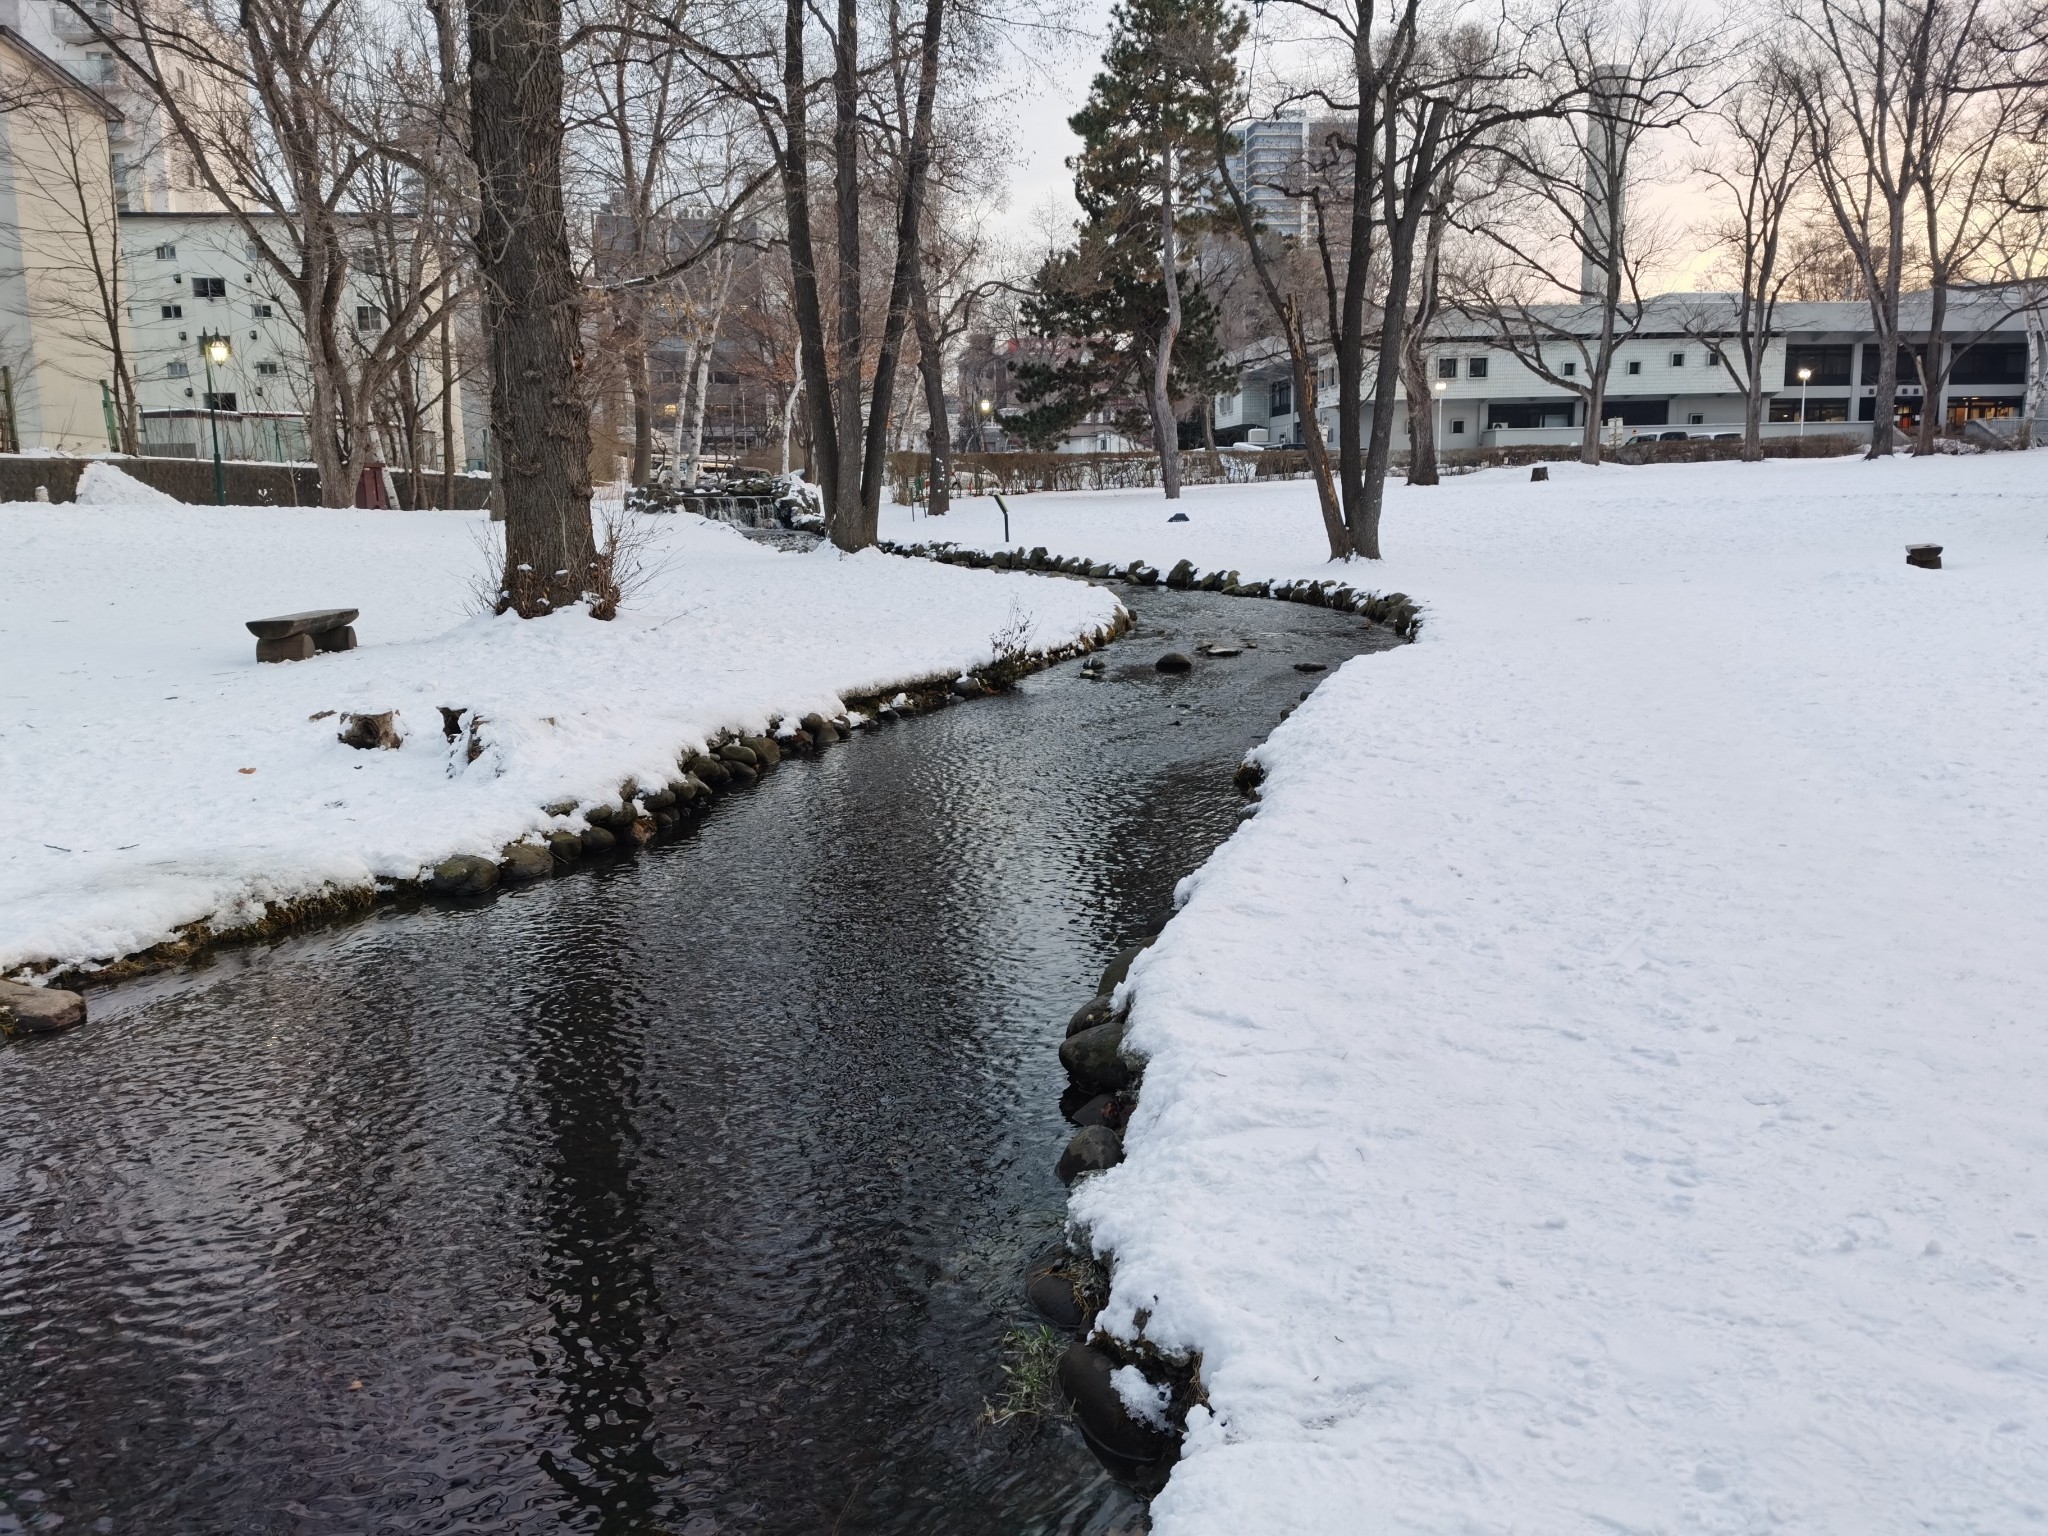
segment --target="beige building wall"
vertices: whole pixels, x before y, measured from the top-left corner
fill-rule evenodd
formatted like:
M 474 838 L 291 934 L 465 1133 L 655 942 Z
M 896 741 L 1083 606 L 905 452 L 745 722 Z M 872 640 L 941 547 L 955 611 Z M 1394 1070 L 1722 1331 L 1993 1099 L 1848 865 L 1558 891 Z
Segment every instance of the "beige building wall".
M 0 364 L 12 370 L 14 426 L 22 448 L 98 452 L 112 449 L 101 384 L 113 381 L 116 345 L 126 348 L 126 324 L 109 134 L 115 115 L 107 103 L 9 30 L 0 32 L 0 205 Z

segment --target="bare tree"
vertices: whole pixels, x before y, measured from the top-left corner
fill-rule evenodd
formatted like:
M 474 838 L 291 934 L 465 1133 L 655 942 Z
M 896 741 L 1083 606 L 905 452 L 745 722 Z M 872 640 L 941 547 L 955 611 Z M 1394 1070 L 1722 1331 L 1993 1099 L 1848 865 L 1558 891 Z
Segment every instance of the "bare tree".
M 1863 285 L 1880 353 L 1875 383 L 1870 457 L 1890 455 L 1896 430 L 1901 295 L 1906 274 L 1912 194 L 1923 176 L 1920 161 L 1941 49 L 1938 41 L 1951 0 L 1811 0 L 1796 16 L 1804 37 L 1798 72 L 1800 110 L 1815 166 L 1816 179 Z
M 1485 145 L 1481 175 L 1498 188 L 1470 218 L 1471 231 L 1494 245 L 1496 256 L 1463 306 L 1488 324 L 1493 340 L 1530 371 L 1584 402 L 1580 462 L 1598 464 L 1610 376 L 1619 348 L 1645 323 L 1644 282 L 1666 254 L 1663 231 L 1642 205 L 1651 137 L 1697 113 L 1708 50 L 1693 20 L 1658 0 L 1642 0 L 1629 10 L 1573 16 L 1554 25 L 1549 67 L 1577 111 L 1516 121 Z M 1568 309 L 1546 302 L 1558 291 L 1578 294 L 1579 304 Z
M 1765 360 L 1771 346 L 1777 309 L 1797 268 L 1787 246 L 1788 222 L 1803 189 L 1808 171 L 1796 83 L 1781 57 L 1766 45 L 1760 68 L 1719 104 L 1714 116 L 1715 138 L 1697 166 L 1722 207 L 1708 233 L 1734 281 L 1732 318 L 1717 300 L 1688 321 L 1687 329 L 1706 343 L 1744 398 L 1743 459 L 1760 462 L 1766 398 Z

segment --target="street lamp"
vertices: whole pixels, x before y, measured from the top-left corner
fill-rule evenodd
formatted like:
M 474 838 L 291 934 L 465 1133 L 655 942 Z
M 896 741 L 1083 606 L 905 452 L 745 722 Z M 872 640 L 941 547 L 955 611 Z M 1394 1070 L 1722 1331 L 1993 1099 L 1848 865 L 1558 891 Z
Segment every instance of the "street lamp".
M 988 398 L 981 398 L 978 403 L 980 419 L 980 433 L 981 451 L 985 453 L 989 452 L 989 431 L 991 423 L 992 403 Z
M 1441 442 L 1442 416 L 1441 406 L 1448 384 L 1440 379 L 1434 383 L 1434 396 L 1433 467 L 1440 466 L 1442 446 Z
M 1797 370 L 1796 376 L 1801 384 L 1800 420 L 1798 437 L 1803 440 L 1807 414 L 1807 388 L 1813 371 L 1806 366 Z
M 207 405 L 211 429 L 216 505 L 225 505 L 225 486 L 217 418 L 218 397 L 213 372 L 215 365 L 225 366 L 232 356 L 229 338 L 224 334 L 201 335 L 201 347 L 207 384 Z

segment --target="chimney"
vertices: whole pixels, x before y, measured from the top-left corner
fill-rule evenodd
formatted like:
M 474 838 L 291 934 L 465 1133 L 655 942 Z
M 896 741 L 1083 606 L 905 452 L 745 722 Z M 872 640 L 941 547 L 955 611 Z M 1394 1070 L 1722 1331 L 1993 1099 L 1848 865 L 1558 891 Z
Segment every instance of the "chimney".
M 1626 69 L 1612 65 L 1595 67 L 1589 84 L 1585 146 L 1585 209 L 1580 288 L 1580 298 L 1593 302 L 1604 298 L 1611 275 L 1623 265 L 1624 204 L 1627 164 L 1635 136 L 1630 127 L 1630 82 Z

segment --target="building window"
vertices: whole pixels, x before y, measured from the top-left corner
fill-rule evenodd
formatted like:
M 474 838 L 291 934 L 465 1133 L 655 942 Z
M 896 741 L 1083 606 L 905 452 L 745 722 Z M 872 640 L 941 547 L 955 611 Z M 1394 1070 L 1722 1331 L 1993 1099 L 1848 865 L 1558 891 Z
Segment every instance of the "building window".
M 235 411 L 237 407 L 237 396 L 235 392 L 229 391 L 220 393 L 209 392 L 204 395 L 204 408 L 210 410 Z
M 168 319 L 182 318 L 182 304 L 167 304 L 161 306 L 161 318 Z
M 224 298 L 226 293 L 225 278 L 196 276 L 192 280 L 191 288 L 195 298 Z
M 369 332 L 377 330 L 381 323 L 381 312 L 378 307 L 370 305 L 358 305 L 356 312 L 356 327 L 359 332 Z
M 1577 360 L 1566 360 L 1561 364 L 1560 375 L 1564 377 L 1572 377 L 1576 375 L 1577 367 Z
M 1455 379 L 1458 375 L 1458 362 L 1456 358 L 1439 358 L 1437 364 L 1437 377 L 1447 379 Z
M 1631 360 L 1627 362 L 1626 369 L 1627 374 L 1632 375 L 1640 375 L 1642 371 L 1642 364 L 1640 360 Z
M 1800 345 L 1788 344 L 1785 350 L 1783 385 L 1796 388 L 1800 383 L 1798 372 L 1803 368 L 1809 371 L 1811 385 L 1846 385 L 1850 383 L 1851 345 Z M 1875 357 L 1875 347 L 1869 352 Z
M 1467 360 L 1467 376 L 1471 378 L 1485 378 L 1488 374 L 1488 359 L 1484 357 L 1476 357 Z
M 1269 416 L 1285 415 L 1292 410 L 1292 381 L 1273 381 L 1269 388 Z
M 1705 362 L 1707 367 L 1720 367 L 1724 365 L 1723 353 L 1717 348 L 1710 348 L 1706 353 Z
M 1450 424 L 1450 435 L 1464 435 L 1466 428 L 1466 424 L 1464 418 L 1453 418 Z
M 189 376 L 189 368 L 185 360 L 173 359 L 166 364 L 166 376 L 170 378 L 184 378 Z
M 1705 420 L 1703 413 L 1690 413 L 1688 416 L 1688 425 L 1703 425 Z
M 256 372 L 260 375 L 276 375 L 279 371 L 279 365 L 273 361 L 264 361 L 256 364 Z
M 273 318 L 273 307 L 269 304 L 255 304 L 253 308 L 253 317 L 260 319 Z
M 176 260 L 177 252 L 176 246 L 172 244 L 160 244 L 155 249 L 155 258 L 159 260 Z
M 1686 354 L 1682 351 L 1675 351 L 1670 354 L 1670 365 L 1674 368 L 1682 368 L 1686 366 Z

